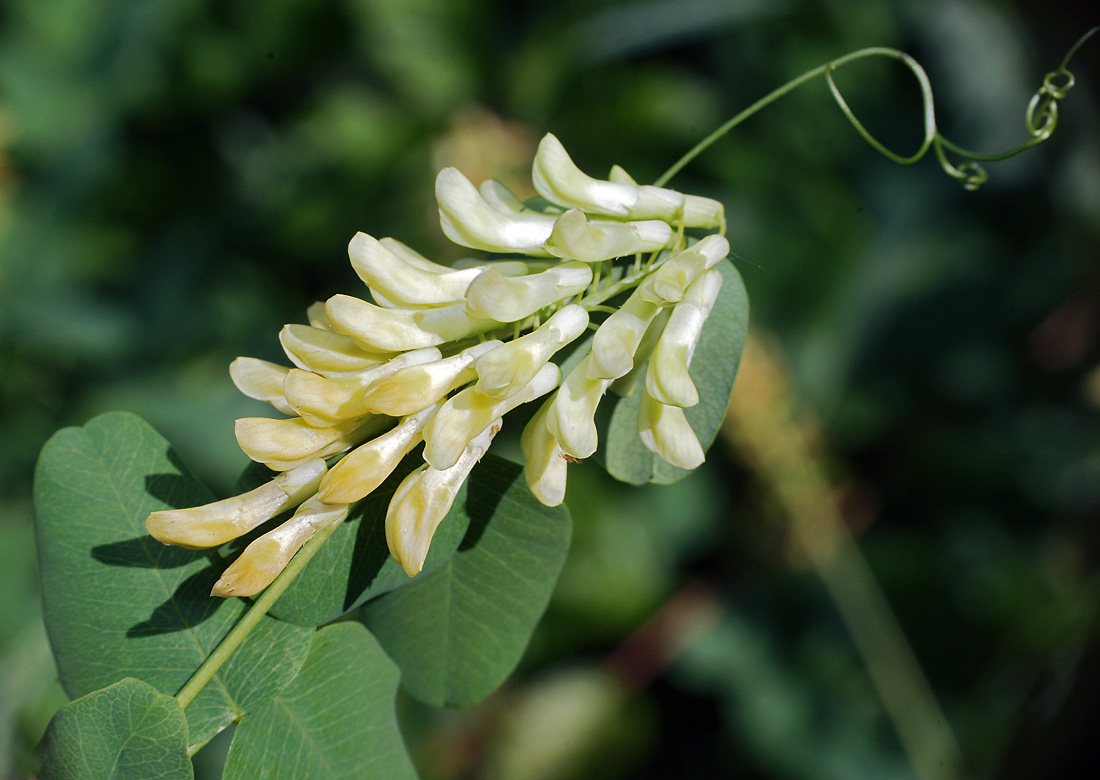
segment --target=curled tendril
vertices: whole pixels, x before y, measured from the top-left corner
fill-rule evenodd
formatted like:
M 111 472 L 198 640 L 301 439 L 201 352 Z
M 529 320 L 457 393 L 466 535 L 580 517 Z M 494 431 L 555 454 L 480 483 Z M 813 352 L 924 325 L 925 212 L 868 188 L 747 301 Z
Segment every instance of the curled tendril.
M 942 169 L 968 190 L 975 190 L 988 179 L 988 174 L 980 163 L 1008 159 L 1046 140 L 1056 129 L 1058 117 L 1058 101 L 1065 98 L 1075 83 L 1075 78 L 1068 68 L 1068 63 L 1080 46 L 1100 29 L 1095 26 L 1075 42 L 1057 68 L 1045 75 L 1042 85 L 1031 98 L 1025 114 L 1025 125 L 1030 138 L 1018 146 L 1005 152 L 990 154 L 972 152 L 950 141 L 939 132 L 936 124 L 931 84 L 922 66 L 911 56 L 893 48 L 877 47 L 858 50 L 805 73 L 770 93 L 735 116 L 694 147 L 667 170 L 654 184 L 662 186 L 699 154 L 745 120 L 776 100 L 818 76 L 823 76 L 838 107 L 859 135 L 874 149 L 892 161 L 906 165 L 919 162 L 932 148 Z M 907 67 L 917 80 L 921 94 L 924 134 L 922 142 L 916 152 L 906 156 L 889 149 L 871 134 L 855 115 L 836 84 L 833 74 L 839 68 L 854 61 L 873 56 L 882 56 L 897 60 Z M 957 165 L 948 160 L 948 152 L 965 160 Z

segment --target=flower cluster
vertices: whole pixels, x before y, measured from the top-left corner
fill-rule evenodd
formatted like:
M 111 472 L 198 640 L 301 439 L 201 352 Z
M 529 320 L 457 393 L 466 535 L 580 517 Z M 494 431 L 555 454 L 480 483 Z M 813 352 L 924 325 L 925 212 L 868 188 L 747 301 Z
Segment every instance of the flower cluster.
M 279 473 L 271 482 L 239 496 L 205 506 L 151 513 L 146 528 L 160 542 L 196 548 L 217 546 L 249 532 L 286 509 L 298 508 L 290 519 L 252 542 L 216 583 L 214 596 L 248 596 L 266 587 L 317 530 L 338 521 L 385 480 L 407 454 L 423 442 L 423 463 L 401 482 L 388 507 L 384 528 L 390 552 L 410 576 L 421 570 L 434 533 L 468 474 L 490 445 L 508 411 L 537 399 L 545 399 L 521 435 L 528 485 L 537 499 L 552 507 L 564 499 L 567 463 L 592 456 L 597 447 L 596 408 L 607 390 L 643 393 L 637 428 L 645 447 L 673 465 L 694 469 L 705 457 L 683 411 L 699 401 L 687 368 L 723 279 L 715 264 L 728 255 L 723 206 L 715 200 L 637 183 L 617 165 L 606 181 L 589 177 L 576 167 L 557 138 L 548 134 L 540 143 L 533 165 L 533 183 L 541 198 L 523 202 L 496 180 L 476 187 L 454 167 L 440 171 L 435 185 L 442 227 L 448 237 L 465 247 L 519 257 L 438 265 L 396 240 L 357 234 L 349 244 L 350 262 L 369 290 L 371 301 L 340 294 L 309 308 L 309 325 L 286 325 L 279 338 L 292 367 L 240 357 L 229 368 L 234 383 L 245 395 L 271 403 L 285 419 L 247 418 L 236 421 L 236 438 L 247 456 Z M 563 378 L 553 356 L 594 328 L 588 351 Z M 715 231 L 696 241 L 688 231 Z

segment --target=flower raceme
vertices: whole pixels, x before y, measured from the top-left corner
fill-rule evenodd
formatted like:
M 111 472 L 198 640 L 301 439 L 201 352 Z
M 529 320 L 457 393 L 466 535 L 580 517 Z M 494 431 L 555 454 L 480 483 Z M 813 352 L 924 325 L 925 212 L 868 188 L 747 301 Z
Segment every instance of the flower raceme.
M 682 411 L 700 401 L 687 369 L 723 279 L 714 266 L 729 253 L 722 204 L 710 199 L 637 183 L 617 165 L 605 181 L 580 172 L 556 137 L 547 134 L 536 152 L 531 178 L 541 199 L 524 202 L 494 180 L 476 187 L 454 167 L 442 170 L 435 185 L 444 234 L 462 246 L 513 257 L 466 262 L 454 268 L 434 263 L 395 239 L 358 234 L 349 243 L 349 258 L 370 296 L 337 295 L 308 309 L 309 325 L 287 325 L 279 335 L 290 367 L 242 356 L 230 365 L 231 378 L 244 395 L 270 403 L 284 418 L 238 419 L 235 432 L 243 452 L 277 473 L 270 482 L 242 495 L 201 507 L 153 512 L 146 522 L 150 534 L 164 543 L 197 548 L 223 545 L 293 508 L 292 517 L 251 542 L 213 587 L 214 596 L 250 596 L 269 585 L 304 543 L 319 530 L 342 520 L 422 444 L 423 463 L 404 478 L 390 502 L 384 524 L 389 551 L 411 577 L 421 570 L 434 533 L 467 476 L 515 407 L 540 399 L 540 407 L 521 434 L 527 485 L 540 501 L 553 507 L 564 500 L 568 462 L 591 456 L 599 446 L 595 412 L 606 392 L 642 393 L 637 432 L 644 445 L 671 465 L 691 469 L 703 462 L 703 449 Z M 571 351 L 566 373 L 558 367 Z

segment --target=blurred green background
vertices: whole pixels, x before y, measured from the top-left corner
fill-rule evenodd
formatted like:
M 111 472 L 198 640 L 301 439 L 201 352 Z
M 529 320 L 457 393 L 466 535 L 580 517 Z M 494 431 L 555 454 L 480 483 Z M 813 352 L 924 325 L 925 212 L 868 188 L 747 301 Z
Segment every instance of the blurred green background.
M 232 387 L 225 367 L 238 354 L 281 360 L 275 334 L 315 300 L 358 289 L 344 246 L 356 231 L 395 236 L 435 259 L 459 256 L 441 237 L 431 191 L 436 169 L 453 163 L 476 181 L 495 176 L 527 196 L 532 149 L 543 132 L 557 133 L 583 170 L 601 176 L 615 162 L 647 182 L 724 119 L 799 73 L 856 48 L 879 44 L 907 49 L 928 68 L 946 135 L 969 148 L 995 152 L 1023 141 L 1023 111 L 1032 93 L 1080 34 L 1100 20 L 1093 2 L 961 0 L 576 0 L 531 4 L 484 0 L 275 0 L 247 3 L 178 0 L 6 0 L 0 7 L 0 690 L 0 773 L 19 778 L 51 714 L 63 701 L 38 612 L 30 482 L 38 449 L 55 430 L 116 408 L 144 415 L 216 491 L 227 491 L 246 462 L 232 438 L 233 418 L 267 413 Z M 1096 97 L 1100 39 L 1082 48 L 1055 138 L 1021 158 L 990 166 L 990 183 L 968 194 L 929 161 L 907 168 L 887 162 L 858 139 L 818 80 L 751 120 L 674 179 L 673 186 L 724 201 L 731 242 L 753 303 L 753 327 L 776 333 L 792 367 L 800 405 L 818 424 L 848 520 L 947 716 L 968 777 L 1069 778 L 1100 766 L 1100 646 L 1097 633 L 1100 554 L 1100 111 Z M 575 543 L 553 603 L 520 670 L 502 691 L 469 711 L 433 712 L 402 701 L 405 734 L 424 778 L 912 778 L 911 770 L 858 655 L 821 583 L 789 550 L 782 519 L 732 448 L 720 440 L 703 468 L 676 487 L 635 489 L 610 483 L 591 463 L 570 470 Z M 916 148 L 921 132 L 915 85 L 903 68 L 881 60 L 845 69 L 837 80 L 870 128 L 899 151 Z M 221 738 L 196 759 L 207 778 L 227 746 Z

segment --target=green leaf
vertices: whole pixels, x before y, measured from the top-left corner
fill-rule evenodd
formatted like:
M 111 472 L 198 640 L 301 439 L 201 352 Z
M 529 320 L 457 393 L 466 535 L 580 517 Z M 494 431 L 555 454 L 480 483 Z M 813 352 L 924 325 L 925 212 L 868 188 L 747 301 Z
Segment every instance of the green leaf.
M 395 490 L 408 473 L 424 462 L 418 449 L 404 459 L 392 475 L 354 509 L 352 514 L 332 535 L 294 582 L 271 609 L 271 614 L 283 620 L 310 626 L 328 623 L 371 599 L 405 585 L 413 581 L 390 555 L 385 537 L 384 522 L 387 508 Z M 458 547 L 469 525 L 469 518 L 463 510 L 465 490 L 463 486 L 452 508 L 437 530 L 422 573 L 430 572 L 446 562 Z
M 402 670 L 402 686 L 411 696 L 427 704 L 461 706 L 476 702 L 496 688 L 517 665 L 535 626 L 546 607 L 568 550 L 572 527 L 565 507 L 545 508 L 527 489 L 520 466 L 489 454 L 471 474 L 464 508 L 470 519 L 470 527 L 457 553 L 432 574 L 419 574 L 411 584 L 368 603 L 363 610 L 364 621 Z
M 175 699 L 136 679 L 126 678 L 104 689 L 93 692 L 70 703 L 55 714 L 38 748 L 39 755 L 42 760 L 41 777 L 56 780 L 120 780 L 139 777 L 143 780 L 190 780 L 193 776 L 192 765 L 187 752 L 188 732 L 186 717 Z
M 192 551 L 160 544 L 145 533 L 144 522 L 150 511 L 199 505 L 213 498 L 185 469 L 164 438 L 134 414 L 112 413 L 97 417 L 82 428 L 63 429 L 48 441 L 40 456 L 35 478 L 36 524 L 45 620 L 62 682 L 69 695 L 75 698 L 132 676 L 174 696 L 247 608 L 246 602 L 209 597 L 209 591 L 225 564 L 214 552 Z M 293 677 L 308 651 L 311 631 L 265 618 L 233 658 L 187 708 L 191 745 L 201 744 L 250 706 L 257 706 L 275 694 Z M 263 666 L 269 653 L 279 658 L 278 664 Z
M 740 274 L 731 262 L 723 261 L 716 266 L 723 274 L 724 282 L 716 304 L 704 328 L 689 371 L 699 393 L 700 403 L 684 411 L 705 452 L 715 440 L 725 414 L 743 348 L 748 325 L 749 307 L 747 294 Z M 641 485 L 648 483 L 672 484 L 691 472 L 670 465 L 647 449 L 638 435 L 637 422 L 641 399 L 640 386 L 631 395 L 623 397 L 608 392 L 598 408 L 596 418 L 600 441 L 596 457 L 613 477 L 628 484 Z
M 309 657 L 294 681 L 270 702 L 241 719 L 226 761 L 223 780 L 326 778 L 330 780 L 361 780 L 365 778 L 416 779 L 415 773 L 398 729 L 394 701 L 400 676 L 397 667 L 361 624 L 345 622 L 316 631 Z

